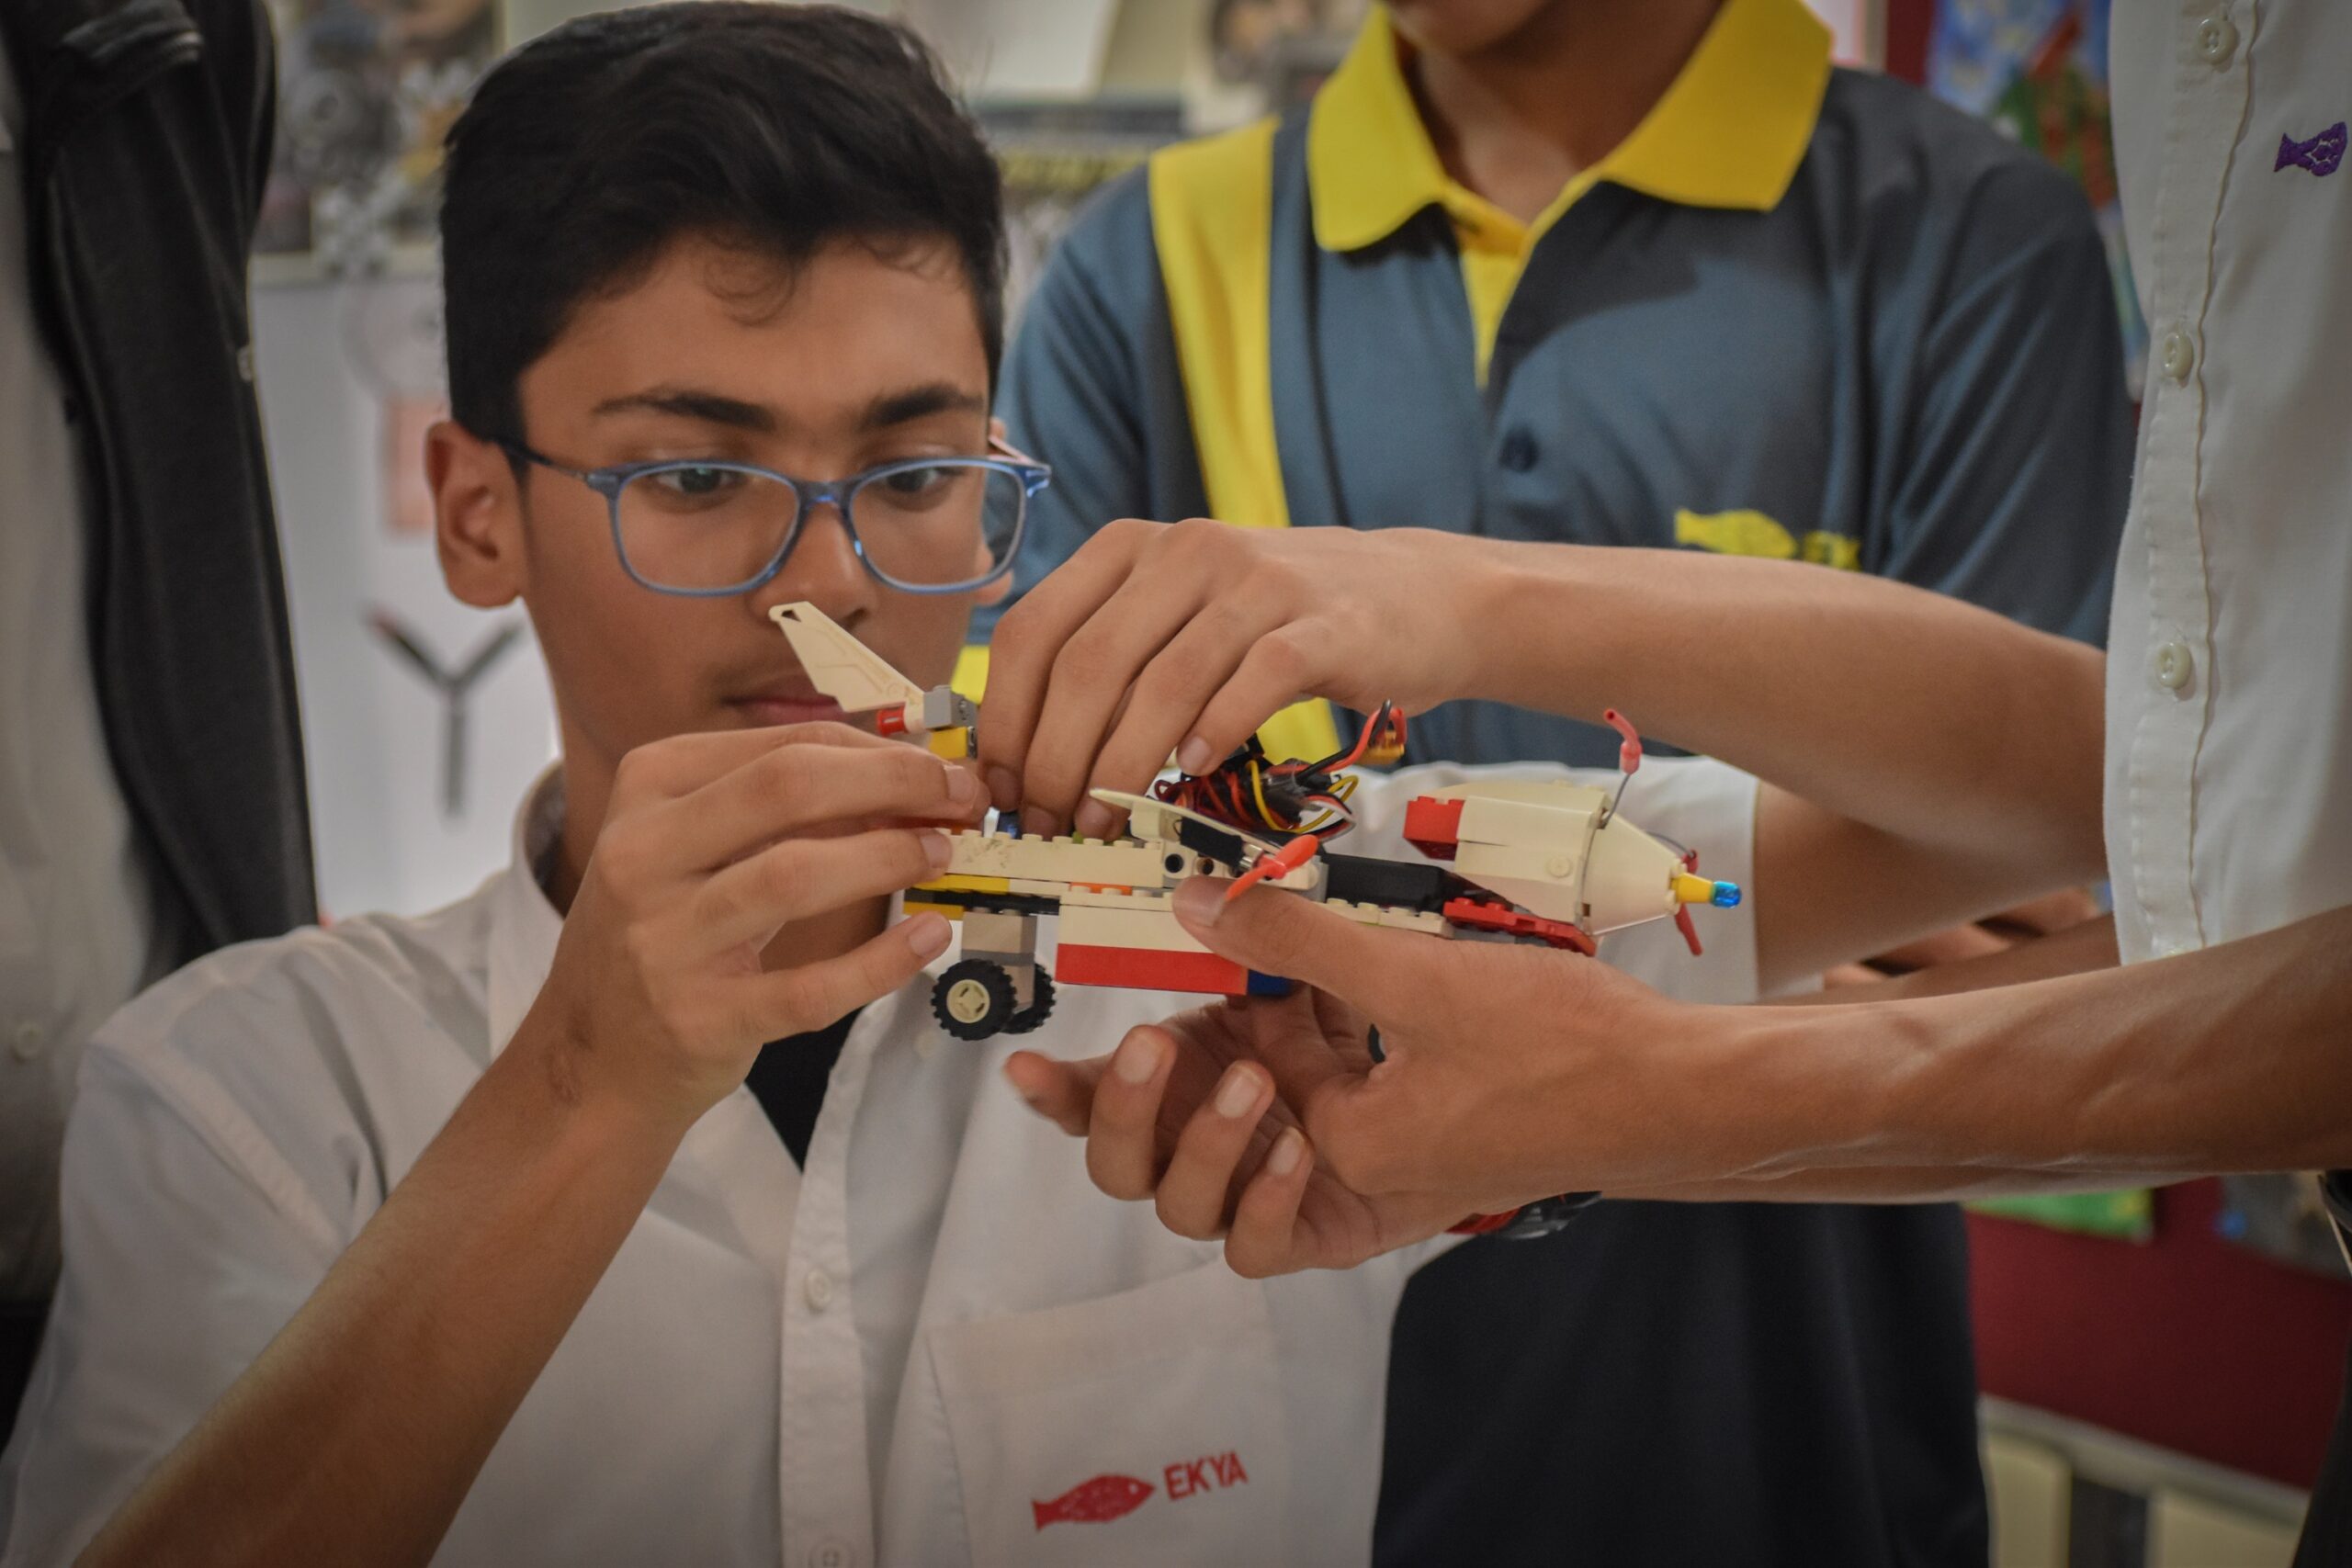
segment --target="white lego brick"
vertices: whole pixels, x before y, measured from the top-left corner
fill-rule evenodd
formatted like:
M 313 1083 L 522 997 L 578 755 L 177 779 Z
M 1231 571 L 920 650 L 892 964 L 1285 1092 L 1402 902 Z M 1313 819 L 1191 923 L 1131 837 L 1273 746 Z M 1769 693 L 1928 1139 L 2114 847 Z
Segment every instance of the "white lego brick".
M 964 952 L 976 956 L 1032 958 L 1035 953 L 1036 916 L 967 909 L 962 919 Z
M 948 874 L 1057 883 L 1083 883 L 1159 887 L 1165 880 L 1161 852 L 1151 845 L 967 832 L 951 835 Z
M 1581 916 L 1581 857 L 1561 849 L 1549 857 L 1539 852 L 1482 844 L 1462 844 L 1448 869 L 1483 889 L 1544 918 L 1573 922 Z
M 1532 853 L 1567 852 L 1580 859 L 1594 829 L 1599 803 L 1540 804 L 1527 801 L 1486 799 L 1467 797 L 1456 830 L 1457 840 L 1464 845 L 1513 846 Z M 1598 791 L 1579 790 L 1578 794 L 1597 795 Z
M 1326 901 L 1325 906 L 1356 923 L 1419 931 L 1440 936 L 1450 935 L 1454 928 L 1439 914 L 1367 903 L 1335 899 Z
M 1149 952 L 1203 953 L 1207 950 L 1181 927 L 1163 901 L 1156 907 L 1111 908 L 1093 905 L 1066 905 L 1057 939 L 1062 946 L 1095 946 Z
M 1070 888 L 1060 896 L 1063 908 L 1090 908 L 1118 909 L 1167 909 L 1169 896 L 1165 891 L 1150 889 L 1125 892 L 1108 890 Z

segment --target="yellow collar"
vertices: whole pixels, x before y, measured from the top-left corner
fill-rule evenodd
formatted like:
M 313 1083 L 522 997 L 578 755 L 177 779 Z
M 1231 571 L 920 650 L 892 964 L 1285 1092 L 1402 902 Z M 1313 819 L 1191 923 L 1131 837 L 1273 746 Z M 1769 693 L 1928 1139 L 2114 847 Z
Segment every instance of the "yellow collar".
M 1679 205 L 1764 211 L 1777 205 L 1809 145 L 1828 76 L 1831 34 L 1800 0 L 1726 0 L 1683 69 L 1637 128 L 1601 161 L 1577 176 L 1535 226 L 1539 231 L 1594 184 L 1604 179 Z M 1326 250 L 1351 251 L 1379 242 L 1432 202 L 1472 212 L 1487 205 L 1447 176 L 1410 96 L 1387 13 L 1375 6 L 1341 66 L 1319 91 L 1310 112 L 1306 155 L 1317 243 Z

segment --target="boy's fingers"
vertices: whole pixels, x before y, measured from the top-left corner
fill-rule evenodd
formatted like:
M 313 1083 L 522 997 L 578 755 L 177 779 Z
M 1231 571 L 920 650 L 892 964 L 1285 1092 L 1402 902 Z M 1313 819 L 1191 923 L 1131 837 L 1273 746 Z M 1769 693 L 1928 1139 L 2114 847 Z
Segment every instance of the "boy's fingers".
M 740 1027 L 749 1037 L 768 1042 L 823 1028 L 907 984 L 946 947 L 954 932 L 945 919 L 927 910 L 895 924 L 850 953 L 797 968 L 767 972 L 744 982 Z
M 1159 1170 L 1157 1134 L 1159 1110 L 1177 1053 L 1174 1038 L 1159 1026 L 1146 1025 L 1130 1030 L 1112 1057 L 1093 1093 L 1087 1139 L 1087 1167 L 1090 1177 L 1104 1193 L 1127 1201 L 1151 1198 Z
M 1018 1051 L 1007 1059 L 1004 1068 L 1006 1078 L 1030 1109 L 1070 1135 L 1083 1137 L 1088 1132 L 1095 1089 L 1111 1058 L 1100 1056 L 1077 1062 L 1061 1062 L 1031 1051 Z
M 659 822 L 647 824 L 662 846 L 663 863 L 684 874 L 718 867 L 782 839 L 824 828 L 898 818 L 958 823 L 971 820 L 985 805 L 983 789 L 969 772 L 904 741 L 876 741 L 870 748 L 795 742 L 774 746 L 717 780 L 661 807 Z
M 1297 1216 L 1313 1171 L 1313 1152 L 1304 1134 L 1295 1127 L 1285 1129 L 1274 1143 L 1265 1161 L 1241 1191 L 1226 1244 L 1226 1259 L 1236 1273 L 1247 1278 L 1264 1278 L 1309 1267 L 1310 1260 L 1299 1255 Z
M 728 866 L 694 890 L 688 908 L 696 943 L 706 951 L 719 952 L 747 942 L 763 942 L 785 924 L 912 886 L 938 874 L 947 862 L 946 837 L 934 829 L 881 829 L 838 838 L 788 839 Z
M 788 726 L 687 732 L 632 750 L 624 756 L 616 775 L 615 798 L 675 798 L 687 795 L 766 753 L 782 747 L 810 744 L 862 749 L 899 744 L 839 722 L 823 721 Z
M 1238 1170 L 1273 1095 L 1272 1082 L 1262 1068 L 1238 1062 L 1227 1068 L 1208 1099 L 1193 1113 L 1179 1137 L 1167 1169 L 1159 1178 L 1155 1196 L 1159 1218 L 1170 1232 L 1193 1239 L 1211 1239 L 1226 1232 L 1227 1201 L 1234 1190 Z

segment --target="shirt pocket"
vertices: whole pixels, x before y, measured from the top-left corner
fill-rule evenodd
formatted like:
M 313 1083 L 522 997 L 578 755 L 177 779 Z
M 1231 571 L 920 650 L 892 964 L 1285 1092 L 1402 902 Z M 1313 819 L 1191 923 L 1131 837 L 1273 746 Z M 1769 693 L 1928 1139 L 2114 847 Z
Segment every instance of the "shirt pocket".
M 960 1481 L 968 1544 L 974 1564 L 1180 1564 L 1254 1560 L 1283 1537 L 1291 1485 L 1290 1440 L 1282 1400 L 1272 1325 L 1262 1286 L 1237 1276 L 1220 1260 L 1117 1295 L 1023 1314 L 933 1326 L 926 1335 Z

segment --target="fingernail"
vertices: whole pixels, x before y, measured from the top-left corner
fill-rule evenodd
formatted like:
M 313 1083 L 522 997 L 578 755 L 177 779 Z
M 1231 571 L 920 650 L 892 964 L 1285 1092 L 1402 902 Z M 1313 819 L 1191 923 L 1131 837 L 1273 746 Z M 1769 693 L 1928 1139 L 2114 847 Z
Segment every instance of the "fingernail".
M 1298 1167 L 1306 1151 L 1306 1141 L 1303 1134 L 1295 1127 L 1284 1132 L 1270 1152 L 1266 1162 L 1268 1170 L 1276 1177 L 1286 1176 Z
M 1124 1081 L 1131 1085 L 1140 1085 L 1149 1080 L 1159 1067 L 1161 1046 L 1157 1038 L 1148 1033 L 1139 1033 L 1131 1037 L 1121 1045 L 1114 1057 L 1113 1071 Z
M 1021 817 L 1023 832 L 1044 837 L 1056 837 L 1057 824 L 1052 815 L 1041 807 L 1032 807 L 1023 810 Z
M 1226 892 L 1231 885 L 1227 879 L 1193 875 L 1182 881 L 1173 893 L 1171 902 L 1174 912 L 1185 922 L 1197 926 L 1216 925 L 1226 906 Z
M 960 807 L 968 808 L 978 802 L 980 784 L 967 769 L 950 763 L 945 767 L 947 793 L 954 804 Z
M 1017 810 L 1021 803 L 1020 779 L 1008 768 L 999 765 L 986 769 L 988 785 L 995 809 L 1008 812 Z
M 1211 748 L 1205 739 L 1196 736 L 1188 739 L 1183 742 L 1177 754 L 1178 765 L 1182 772 L 1194 775 L 1204 774 L 1210 771 L 1216 760 Z
M 1081 838 L 1104 839 L 1108 837 L 1114 819 L 1114 814 L 1111 808 L 1099 802 L 1090 800 L 1079 808 L 1075 820 L 1075 829 Z
M 920 835 L 924 854 L 934 873 L 944 871 L 951 857 L 951 846 L 945 835 L 935 831 L 926 831 Z
M 1254 1075 L 1238 1066 L 1228 1071 L 1216 1094 L 1215 1105 L 1219 1115 L 1231 1119 L 1239 1118 L 1251 1108 L 1260 1090 Z
M 916 955 L 926 963 L 945 951 L 952 934 L 949 921 L 933 911 L 924 911 L 907 919 L 904 923 L 907 942 Z

